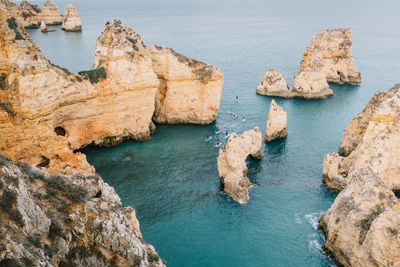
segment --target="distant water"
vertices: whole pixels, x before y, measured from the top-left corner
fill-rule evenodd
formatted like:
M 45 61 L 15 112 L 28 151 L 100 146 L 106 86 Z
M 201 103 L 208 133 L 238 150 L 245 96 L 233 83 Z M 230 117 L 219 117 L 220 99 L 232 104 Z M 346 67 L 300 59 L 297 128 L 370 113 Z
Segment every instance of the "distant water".
M 144 238 L 153 245 L 170 266 L 329 266 L 333 264 L 320 248 L 324 238 L 317 228 L 319 216 L 329 208 L 337 193 L 328 189 L 323 185 L 321 177 L 323 158 L 326 153 L 337 151 L 345 127 L 356 114 L 361 111 L 374 93 L 388 89 L 400 80 L 399 1 L 338 0 L 227 1 L 152 0 L 142 1 L 125 0 L 117 1 L 86 1 L 70 0 L 78 8 L 83 24 L 83 33 L 67 33 L 60 30 L 44 34 L 37 30 L 28 31 L 51 61 L 74 72 L 91 68 L 94 56 L 95 43 L 107 20 L 118 19 L 138 31 L 147 44 L 166 45 L 185 55 L 199 59 L 219 67 L 224 75 L 225 83 L 217 123 L 207 126 L 173 125 L 158 125 L 152 140 L 144 142 L 129 141 L 111 149 L 90 148 L 83 151 L 105 181 L 114 186 L 124 204 L 136 208 Z M 363 82 L 361 86 L 331 85 L 336 95 L 325 100 L 310 101 L 277 99 L 277 103 L 288 112 L 288 139 L 264 145 L 262 161 L 249 161 L 249 177 L 253 184 L 248 204 L 240 205 L 221 192 L 217 169 L 218 148 L 213 147 L 218 139 L 225 143 L 224 138 L 214 137 L 212 142 L 204 142 L 205 135 L 213 135 L 216 128 L 240 133 L 255 126 L 265 131 L 267 114 L 271 98 L 255 95 L 255 89 L 260 79 L 268 68 L 273 67 L 284 76 L 291 86 L 303 52 L 309 41 L 321 30 L 348 26 L 353 29 L 353 53 L 356 65 L 362 74 Z M 245 115 L 248 121 L 234 120 L 228 112 L 231 108 L 240 117 Z M 68 1 L 55 1 L 61 9 Z M 239 104 L 233 101 L 235 95 L 239 96 Z

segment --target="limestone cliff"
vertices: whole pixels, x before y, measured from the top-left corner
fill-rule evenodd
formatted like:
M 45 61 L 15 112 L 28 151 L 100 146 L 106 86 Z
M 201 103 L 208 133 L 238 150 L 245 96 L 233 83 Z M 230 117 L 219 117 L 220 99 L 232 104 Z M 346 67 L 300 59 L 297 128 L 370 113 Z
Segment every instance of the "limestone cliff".
M 112 187 L 108 186 L 99 176 L 81 175 L 66 176 L 54 175 L 49 175 L 34 167 L 19 163 L 14 163 L 0 155 L 0 266 L 164 266 L 163 262 L 159 257 L 152 246 L 142 239 L 138 222 L 133 209 L 129 207 L 122 208 L 120 199 Z
M 80 31 L 82 30 L 82 26 L 81 22 L 77 9 L 70 4 L 69 4 L 65 6 L 65 13 L 62 24 L 61 29 L 65 30 L 66 31 Z
M 395 266 L 400 264 L 400 256 L 399 213 L 400 205 L 392 191 L 400 189 L 400 126 L 399 122 L 400 106 L 400 85 L 398 84 L 388 91 L 376 94 L 370 101 L 365 109 L 352 120 L 346 129 L 343 141 L 340 147 L 343 156 L 333 153 L 326 155 L 324 163 L 323 178 L 327 186 L 342 191 L 338 196 L 330 209 L 321 218 L 320 225 L 326 235 L 326 241 L 324 248 L 338 261 L 345 266 Z
M 319 226 L 325 232 L 326 238 L 324 249 L 333 256 L 335 260 L 344 266 L 395 266 L 400 263 L 399 228 L 400 217 L 398 212 L 400 209 L 400 204 L 388 185 L 374 173 L 369 167 L 358 170 L 347 186 L 337 197 L 330 209 L 321 217 Z
M 394 189 L 400 189 L 400 179 L 398 179 L 400 172 L 400 126 L 399 122 L 400 114 L 400 85 L 398 84 L 386 92 L 376 94 L 370 101 L 364 110 L 351 121 L 344 133 L 344 137 L 339 150 L 342 157 L 335 153 L 325 156 L 323 175 L 324 180 L 329 187 L 340 190 L 345 187 L 346 181 L 350 180 L 355 171 L 369 165 L 377 175 L 386 182 L 388 186 Z
M 219 107 L 221 94 L 223 83 L 223 76 L 217 68 L 191 58 L 188 58 L 176 52 L 172 49 L 153 45 L 150 49 L 154 72 L 155 72 L 160 82 L 156 97 L 156 109 L 154 115 L 154 121 L 161 123 L 181 123 L 208 124 L 216 120 L 217 114 Z
M 41 11 L 39 15 L 40 19 L 45 21 L 47 25 L 61 25 L 63 20 L 63 17 L 60 12 L 58 8 L 55 3 L 50 0 L 49 0 L 45 2 Z
M 315 62 L 312 57 L 321 53 L 323 64 L 323 71 L 328 82 L 343 83 L 352 83 L 356 84 L 361 83 L 361 76 L 354 64 L 354 60 L 351 54 L 352 44 L 351 39 L 352 33 L 351 29 L 341 29 L 327 30 L 320 33 L 312 39 L 305 51 L 299 68 L 299 73 L 306 69 L 315 68 Z
M 257 88 L 256 93 L 262 95 L 272 96 L 283 97 L 287 98 L 292 97 L 293 93 L 289 88 L 286 82 L 282 76 L 282 75 L 278 73 L 273 69 L 269 69 L 265 74 L 261 80 Z
M 246 131 L 240 135 L 233 133 L 230 137 L 227 144 L 222 147 L 219 153 L 218 160 L 218 170 L 221 182 L 224 187 L 224 192 L 231 195 L 237 202 L 245 202 L 249 199 L 247 189 L 251 185 L 247 175 L 246 159 L 250 156 L 258 159 L 262 159 L 262 134 L 256 126 L 253 130 Z
M 286 138 L 288 133 L 287 130 L 287 115 L 283 108 L 276 104 L 275 100 L 272 100 L 270 106 L 267 123 L 266 133 L 263 139 L 267 142 L 274 141 L 272 140 Z

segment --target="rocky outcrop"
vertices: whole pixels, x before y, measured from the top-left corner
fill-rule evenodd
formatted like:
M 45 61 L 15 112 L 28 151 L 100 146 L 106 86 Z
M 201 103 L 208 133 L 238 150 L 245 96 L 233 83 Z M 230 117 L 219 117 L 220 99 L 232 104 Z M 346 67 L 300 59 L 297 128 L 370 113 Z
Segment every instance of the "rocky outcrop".
M 81 31 L 82 29 L 81 21 L 78 13 L 77 9 L 70 4 L 69 4 L 65 6 L 65 12 L 63 20 L 61 29 L 65 30 L 66 31 Z
M 271 67 L 265 74 L 261 80 L 257 88 L 256 93 L 262 95 L 271 96 L 284 97 L 286 98 L 293 97 L 293 93 L 289 88 L 286 82 L 282 76 L 282 75 L 278 73 L 273 69 Z
M 264 137 L 265 142 L 269 142 L 278 139 L 286 138 L 288 133 L 287 130 L 287 115 L 283 108 L 276 104 L 275 100 L 272 100 L 270 106 L 270 111 L 269 109 L 267 124 L 266 133 Z
M 40 25 L 41 31 L 42 32 L 47 32 L 48 31 L 47 26 L 44 20 L 42 20 Z
M 323 174 L 323 178 L 327 186 L 341 191 L 331 208 L 321 217 L 320 225 L 326 235 L 326 241 L 324 248 L 341 264 L 345 266 L 397 266 L 400 262 L 399 224 L 400 218 L 399 214 L 400 206 L 392 191 L 400 189 L 400 152 L 400 126 L 399 122 L 400 106 L 400 85 L 398 84 L 388 91 L 376 94 L 370 101 L 365 109 L 352 120 L 346 129 L 340 148 L 342 156 L 332 153 L 325 156 Z
M 41 11 L 39 15 L 40 19 L 45 21 L 47 25 L 61 25 L 63 21 L 63 18 L 58 8 L 55 3 L 50 0 L 49 0 L 45 2 Z
M 400 206 L 398 201 L 390 187 L 369 168 L 362 169 L 358 170 L 347 186 L 337 197 L 330 209 L 321 217 L 319 225 L 321 229 L 325 232 L 326 241 L 323 247 L 337 261 L 344 266 L 394 266 L 399 263 L 400 253 L 399 238 Z
M 221 94 L 223 83 L 223 76 L 217 68 L 191 58 L 188 58 L 176 52 L 172 49 L 153 45 L 150 49 L 154 72 L 155 72 L 160 82 L 156 97 L 156 108 L 153 119 L 159 123 L 181 123 L 208 124 L 216 120 L 217 114 L 219 107 Z
M 108 22 L 97 42 L 93 70 L 82 71 L 78 76 L 50 63 L 15 20 L 8 19 L 0 11 L 0 42 L 5 46 L 0 52 L 0 117 L 0 151 L 15 161 L 24 161 L 32 165 L 47 168 L 50 173 L 60 172 L 64 174 L 80 173 L 93 173 L 94 169 L 87 163 L 84 155 L 74 151 L 90 144 L 107 146 L 117 144 L 126 139 L 144 140 L 150 138 L 150 133 L 155 130 L 152 119 L 156 106 L 156 95 L 160 83 L 153 69 L 153 63 L 150 51 L 138 34 L 118 21 Z M 211 116 L 205 113 L 197 115 L 198 123 L 207 123 Z M 199 103 L 195 101 L 185 106 L 190 110 L 197 110 Z M 182 122 L 194 123 L 194 119 Z M 192 79 L 201 79 L 197 75 Z M 205 96 L 197 100 L 204 101 Z M 179 118 L 187 117 L 187 113 Z M 180 113 L 174 113 L 177 118 Z M 165 67 L 172 68 L 172 64 Z M 191 109 L 190 105 L 196 107 Z
M 221 182 L 224 187 L 224 192 L 232 196 L 237 201 L 241 203 L 245 202 L 249 199 L 247 189 L 251 184 L 247 176 L 247 172 L 246 159 L 250 156 L 257 159 L 261 159 L 262 155 L 261 151 L 262 147 L 262 135 L 257 127 L 252 130 L 247 131 L 240 135 L 233 133 L 230 137 L 227 144 L 222 147 L 219 153 L 218 160 L 218 170 Z
M 152 246 L 142 239 L 134 210 L 130 207 L 122 208 L 120 199 L 112 187 L 108 186 L 99 176 L 77 175 L 69 176 L 49 175 L 36 168 L 20 163 L 14 163 L 0 155 L 0 262 L 0 266 L 152 266 L 164 266 L 163 262 L 159 257 Z
M 320 33 L 310 42 L 304 53 L 299 69 L 299 75 L 303 70 L 310 69 L 314 69 L 316 66 L 313 57 L 318 54 L 321 54 L 323 65 L 323 71 L 328 82 L 341 83 L 352 83 L 357 84 L 361 83 L 361 76 L 354 64 L 354 60 L 351 54 L 352 44 L 351 39 L 352 33 L 351 29 L 335 29 L 333 30 L 327 30 Z
M 400 85 L 398 84 L 388 91 L 383 93 L 379 93 L 374 96 L 363 111 L 352 120 L 344 132 L 344 137 L 339 149 L 341 157 L 335 153 L 327 155 L 324 163 L 323 178 L 327 185 L 335 189 L 341 190 L 346 186 L 346 181 L 350 180 L 354 172 L 366 166 L 370 166 L 375 173 L 393 189 L 400 189 L 400 180 L 398 179 L 400 172 L 400 163 L 399 159 L 400 143 L 400 127 L 399 123 L 400 113 Z

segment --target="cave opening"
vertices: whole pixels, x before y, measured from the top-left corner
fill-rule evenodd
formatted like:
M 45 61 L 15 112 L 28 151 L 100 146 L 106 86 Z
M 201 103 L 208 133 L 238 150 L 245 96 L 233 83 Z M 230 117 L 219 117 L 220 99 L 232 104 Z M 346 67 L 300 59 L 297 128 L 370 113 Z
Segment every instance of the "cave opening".
M 64 136 L 66 135 L 66 131 L 63 127 L 57 126 L 59 127 L 54 128 L 54 132 L 59 136 Z

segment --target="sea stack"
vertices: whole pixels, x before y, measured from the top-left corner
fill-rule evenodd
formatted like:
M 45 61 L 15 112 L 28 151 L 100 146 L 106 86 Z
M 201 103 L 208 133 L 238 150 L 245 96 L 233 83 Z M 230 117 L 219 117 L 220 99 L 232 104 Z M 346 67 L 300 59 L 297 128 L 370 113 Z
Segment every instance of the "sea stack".
M 82 31 L 82 27 L 81 22 L 77 9 L 70 4 L 69 4 L 65 6 L 65 14 L 63 20 L 61 29 L 65 30 L 66 31 Z
M 351 29 L 347 29 L 339 28 L 341 29 L 327 30 L 322 32 L 312 39 L 305 51 L 299 68 L 299 73 L 307 69 L 313 69 L 317 67 L 319 68 L 320 63 L 315 61 L 314 56 L 321 53 L 322 67 L 327 81 L 335 83 L 346 83 L 357 84 L 361 83 L 361 76 L 354 64 L 354 60 L 351 54 L 352 44 L 351 39 L 352 33 Z
M 40 25 L 41 31 L 42 32 L 47 32 L 48 31 L 47 26 L 44 20 L 42 20 Z
M 222 147 L 219 153 L 218 160 L 218 170 L 221 182 L 224 187 L 224 192 L 232 196 L 237 202 L 242 203 L 248 201 L 249 198 L 247 190 L 251 184 L 247 176 L 247 172 L 246 159 L 250 156 L 257 159 L 261 159 L 262 155 L 261 151 L 262 147 L 262 135 L 258 128 L 256 127 L 252 130 L 247 131 L 240 135 L 232 132 L 227 144 Z
M 313 55 L 309 59 L 310 65 L 301 69 L 294 79 L 293 86 L 293 91 L 300 97 L 307 99 L 312 99 L 325 98 L 333 95 L 333 91 L 329 88 L 323 68 L 324 66 L 321 52 Z
M 283 108 L 276 104 L 275 100 L 272 100 L 270 106 L 267 123 L 266 133 L 264 138 L 265 142 L 269 142 L 277 139 L 281 139 L 286 138 L 288 133 L 287 130 L 287 115 Z
M 323 172 L 323 178 L 327 186 L 334 189 L 342 190 L 331 207 L 320 219 L 320 228 L 325 232 L 326 240 L 323 248 L 343 266 L 389 266 L 399 261 L 400 253 L 399 241 L 400 235 L 400 205 L 392 190 L 400 190 L 400 126 L 398 122 L 400 118 L 400 83 L 388 91 L 375 94 L 364 110 L 353 119 L 347 127 L 339 150 L 340 154 L 332 153 L 325 156 Z
M 63 18 L 58 8 L 55 3 L 50 0 L 49 0 L 44 3 L 44 4 L 40 14 L 41 20 L 45 20 L 46 24 L 49 25 L 61 25 L 63 20 Z
M 171 124 L 176 123 L 208 124 L 216 120 L 217 114 L 219 108 L 223 82 L 223 76 L 219 70 L 215 67 L 194 59 L 186 57 L 176 52 L 172 49 L 161 46 L 151 46 L 150 51 L 154 70 L 160 82 L 156 98 L 156 108 L 153 119 L 158 123 L 167 123 Z
M 272 96 L 283 97 L 288 98 L 293 96 L 293 93 L 289 88 L 286 82 L 282 76 L 282 75 L 278 73 L 273 69 L 271 67 L 265 74 L 261 80 L 257 88 L 256 93 L 261 95 Z

